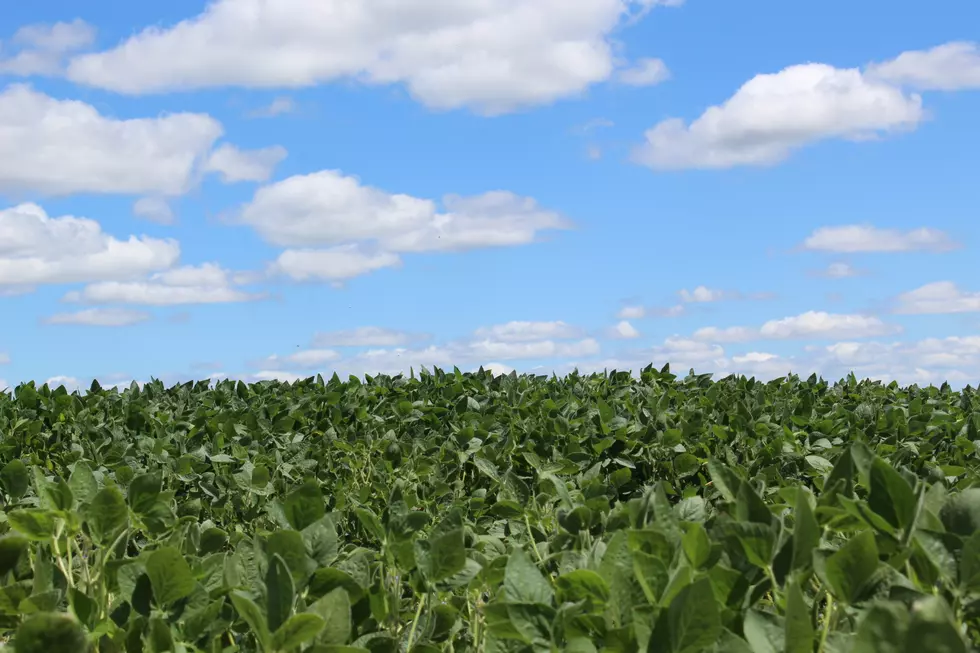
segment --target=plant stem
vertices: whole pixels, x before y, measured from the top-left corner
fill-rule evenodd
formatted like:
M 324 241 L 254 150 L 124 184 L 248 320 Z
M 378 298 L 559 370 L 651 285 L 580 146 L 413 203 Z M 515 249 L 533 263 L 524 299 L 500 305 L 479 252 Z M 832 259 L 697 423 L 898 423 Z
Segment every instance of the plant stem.
M 834 604 L 832 595 L 828 592 L 825 608 L 824 621 L 818 653 L 822 653 L 825 649 L 830 630 L 832 614 L 834 609 Z
M 411 652 L 413 642 L 416 634 L 416 630 L 421 617 L 421 613 L 427 597 L 427 594 L 423 594 L 420 599 L 406 645 L 406 651 L 409 653 Z

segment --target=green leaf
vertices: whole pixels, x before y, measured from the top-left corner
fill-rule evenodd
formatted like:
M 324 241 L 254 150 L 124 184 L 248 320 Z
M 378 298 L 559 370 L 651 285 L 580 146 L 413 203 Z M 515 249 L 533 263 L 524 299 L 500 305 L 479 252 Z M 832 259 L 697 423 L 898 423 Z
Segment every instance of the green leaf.
M 812 622 L 810 610 L 806 603 L 802 592 L 797 582 L 793 581 L 788 584 L 786 593 L 785 640 L 785 653 L 812 653 L 814 647 L 815 629 Z
M 505 567 L 503 587 L 505 600 L 516 603 L 535 603 L 551 605 L 554 594 L 552 587 L 538 568 L 523 549 L 517 548 L 510 555 Z
M 783 618 L 773 614 L 750 608 L 745 615 L 743 626 L 744 635 L 754 653 L 782 653 L 787 650 L 786 643 L 786 626 Z
M 416 556 L 420 568 L 425 575 L 427 580 L 432 583 L 446 579 L 463 570 L 466 565 L 466 553 L 464 533 L 463 528 L 456 528 L 444 533 L 436 535 L 427 541 L 416 543 Z
M 150 653 L 172 653 L 175 649 L 174 636 L 168 623 L 161 618 L 155 617 L 150 619 L 148 637 Z
M 90 465 L 85 460 L 81 460 L 75 463 L 73 470 L 69 478 L 68 483 L 74 497 L 80 506 L 86 506 L 93 500 L 99 490 L 97 481 Z
M 292 612 L 295 595 L 294 583 L 288 568 L 282 557 L 274 553 L 270 558 L 265 580 L 267 607 L 267 621 L 270 632 L 274 632 L 283 625 Z
M 17 565 L 21 557 L 27 550 L 29 546 L 29 539 L 20 535 L 11 533 L 0 537 L 0 576 L 4 575 L 14 569 Z
M 731 502 L 735 502 L 740 488 L 743 482 L 731 469 L 715 458 L 711 458 L 708 462 L 708 471 L 715 486 L 722 494 L 726 501 Z
M 808 498 L 808 493 L 802 486 L 797 488 L 794 515 L 795 521 L 793 535 L 791 570 L 808 569 L 813 563 L 813 551 L 819 546 L 821 535 L 821 529 L 815 517 Z
M 16 629 L 14 651 L 18 653 L 83 653 L 91 648 L 84 630 L 78 622 L 66 614 L 46 613 L 38 613 L 28 618 Z
M 586 569 L 578 569 L 559 575 L 556 581 L 558 603 L 569 602 L 573 603 L 584 602 L 586 610 L 590 612 L 600 612 L 609 600 L 611 595 L 609 585 L 597 572 Z
M 854 638 L 854 645 L 851 653 L 904 653 L 908 650 L 913 653 L 915 649 L 906 649 L 906 644 L 910 622 L 909 610 L 902 603 L 887 601 L 879 601 L 871 604 L 865 612 Z
M 964 542 L 961 552 L 959 564 L 959 577 L 960 585 L 963 589 L 975 591 L 980 589 L 980 531 L 977 531 Z
M 699 523 L 694 523 L 688 530 L 683 539 L 683 550 L 688 560 L 695 569 L 699 569 L 706 565 L 710 559 L 711 555 L 711 542 L 707 532 L 703 526 Z
M 776 542 L 776 533 L 770 525 L 746 521 L 728 523 L 727 528 L 738 540 L 741 544 L 748 560 L 757 567 L 764 569 L 771 563 Z
M 34 508 L 28 509 L 13 510 L 6 515 L 8 522 L 13 529 L 30 539 L 36 541 L 47 541 L 54 537 L 57 526 L 54 513 L 47 510 Z
M 833 471 L 833 464 L 825 458 L 817 455 L 807 455 L 805 459 L 807 466 L 818 474 L 823 475 L 827 474 Z
M 305 587 L 306 581 L 316 568 L 316 564 L 307 553 L 306 544 L 301 533 L 294 530 L 278 530 L 269 535 L 266 545 L 266 553 L 269 558 L 277 554 L 282 558 L 290 572 L 297 587 Z
M 133 511 L 140 515 L 150 512 L 162 490 L 162 472 L 159 470 L 134 477 L 128 488 L 128 494 L 129 504 Z
M 751 522 L 767 526 L 771 525 L 773 519 L 773 515 L 764 501 L 748 482 L 742 482 L 736 496 L 736 518 L 742 522 Z
M 129 511 L 121 492 L 115 487 L 106 487 L 98 492 L 87 507 L 83 511 L 84 518 L 95 543 L 101 546 L 111 545 L 115 540 L 129 525 Z
M 672 653 L 700 653 L 711 648 L 721 634 L 722 628 L 721 617 L 710 581 L 706 577 L 686 586 L 676 595 L 658 623 L 650 642 L 649 651 L 668 651 Z
M 878 551 L 873 530 L 865 530 L 853 537 L 841 549 L 828 556 L 818 554 L 815 558 L 815 572 L 838 599 L 846 603 L 851 603 L 858 595 L 859 591 L 875 572 L 878 566 Z
M 240 617 L 244 620 L 256 637 L 263 653 L 270 653 L 273 649 L 272 636 L 268 627 L 266 618 L 261 609 L 250 597 L 240 592 L 232 592 L 229 596 Z
M 949 607 L 941 597 L 933 595 L 920 599 L 912 605 L 911 620 L 906 641 L 906 651 L 937 653 L 967 653 L 970 649 L 961 636 Z
M 946 530 L 962 537 L 970 537 L 980 529 L 980 488 L 975 487 L 966 489 L 959 493 L 950 495 L 940 510 L 940 517 Z
M 353 629 L 351 615 L 351 602 L 347 591 L 342 588 L 336 588 L 323 596 L 312 604 L 307 611 L 318 615 L 325 621 L 318 640 L 321 644 L 343 644 L 347 642 L 351 635 Z
M 308 480 L 286 497 L 283 504 L 283 508 L 286 518 L 291 526 L 299 532 L 320 519 L 325 515 L 325 506 L 321 490 L 314 481 Z
M 15 500 L 19 499 L 26 495 L 30 487 L 30 474 L 28 469 L 24 462 L 19 459 L 14 459 L 5 465 L 0 472 L 0 482 L 8 495 Z
M 189 565 L 179 550 L 173 547 L 165 546 L 152 552 L 146 560 L 146 572 L 152 586 L 154 599 L 159 606 L 166 607 L 188 596 L 194 591 L 196 583 Z
M 916 498 L 913 489 L 903 477 L 894 468 L 881 458 L 875 458 L 871 465 L 870 472 L 870 481 L 871 485 L 868 502 L 871 509 L 876 513 L 884 518 L 893 526 L 897 528 L 907 528 L 915 518 L 916 506 Z
M 295 649 L 304 644 L 313 640 L 318 635 L 325 625 L 324 621 L 320 616 L 310 613 L 300 613 L 290 617 L 273 635 L 273 648 L 278 651 L 289 651 Z

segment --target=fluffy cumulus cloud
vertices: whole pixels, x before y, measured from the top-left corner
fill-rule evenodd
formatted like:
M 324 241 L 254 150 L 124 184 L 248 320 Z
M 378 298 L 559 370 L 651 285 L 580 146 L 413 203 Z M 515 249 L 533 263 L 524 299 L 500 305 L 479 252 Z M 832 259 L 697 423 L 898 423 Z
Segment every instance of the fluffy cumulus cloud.
M 888 383 L 894 380 L 904 385 L 915 383 L 921 385 L 949 383 L 960 386 L 968 383 L 974 386 L 980 385 L 980 376 L 976 373 L 980 366 L 980 337 L 974 336 L 960 337 L 954 336 L 943 338 L 928 338 L 912 342 L 842 341 L 823 347 L 807 347 L 812 367 L 818 370 L 827 378 L 840 378 L 852 371 L 860 378 L 869 378 Z
M 471 369 L 493 365 L 503 374 L 513 369 L 513 362 L 589 358 L 601 353 L 600 343 L 593 338 L 581 337 L 583 330 L 561 322 L 535 322 L 513 321 L 476 329 L 471 337 L 426 345 L 419 342 L 430 338 L 427 334 L 410 333 L 378 327 L 363 327 L 355 329 L 318 333 L 312 338 L 312 348 L 285 355 L 275 355 L 251 362 L 252 367 L 260 369 L 262 373 L 282 372 L 302 376 L 301 372 L 315 370 L 334 372 L 341 374 L 407 373 L 410 368 L 431 367 Z M 332 347 L 341 347 L 348 350 L 341 355 Z
M 162 306 L 226 303 L 252 301 L 267 298 L 266 294 L 246 292 L 237 286 L 239 279 L 233 274 L 215 263 L 206 263 L 195 266 L 183 266 L 156 273 L 144 280 L 134 281 L 108 281 L 90 284 L 77 291 L 70 292 L 64 296 L 64 301 L 94 304 L 132 304 Z
M 835 314 L 819 311 L 810 311 L 799 315 L 767 321 L 760 327 L 737 326 L 725 328 L 707 327 L 697 330 L 693 336 L 694 340 L 704 342 L 746 342 L 756 340 L 779 340 L 812 338 L 821 339 L 836 339 L 872 337 L 893 334 L 900 331 L 900 327 L 886 323 L 877 317 L 854 314 Z
M 248 151 L 242 150 L 231 144 L 223 144 L 210 153 L 204 167 L 204 171 L 218 173 L 225 183 L 233 183 L 246 181 L 259 182 L 267 181 L 271 176 L 274 169 L 287 155 L 285 148 L 277 146 Z
M 889 83 L 871 78 L 858 69 L 840 69 L 824 64 L 813 63 L 790 66 L 776 73 L 758 75 L 747 82 L 723 104 L 711 107 L 689 124 L 677 118 L 664 120 L 645 133 L 646 142 L 634 149 L 634 161 L 656 169 L 721 168 L 748 165 L 771 165 L 785 160 L 794 150 L 825 139 L 861 139 L 914 128 L 925 116 L 920 96 L 907 93 Z
M 79 19 L 68 22 L 59 22 L 52 24 L 39 24 L 27 25 L 17 30 L 7 43 L 0 43 L 0 74 L 23 76 L 36 75 L 53 75 L 61 72 L 66 55 L 85 48 L 93 43 L 95 38 L 95 28 Z
M 897 299 L 893 312 L 901 314 L 946 314 L 976 312 L 980 312 L 980 292 L 967 291 L 960 288 L 953 281 L 941 281 L 927 284 L 911 291 L 900 294 Z
M 81 325 L 107 327 L 129 326 L 150 320 L 152 317 L 148 312 L 127 309 L 113 308 L 93 308 L 75 312 L 61 313 L 55 314 L 44 319 L 45 324 L 60 325 Z
M 108 51 L 79 55 L 69 62 L 68 77 L 73 81 L 125 93 L 137 94 L 233 85 L 257 88 L 298 88 L 347 78 L 370 84 L 403 83 L 413 96 L 430 107 L 445 109 L 467 106 L 488 115 L 575 95 L 613 75 L 616 63 L 609 35 L 632 10 L 645 10 L 656 4 L 678 4 L 635 0 L 468 0 L 447 3 L 442 0 L 365 0 L 354 4 L 333 0 L 218 0 L 209 4 L 201 14 L 165 28 L 149 27 Z
M 980 47 L 977 42 L 956 41 L 940 45 L 927 50 L 907 51 L 892 60 L 868 65 L 868 74 L 875 78 L 902 85 L 923 90 L 949 91 L 980 88 Z
M 26 203 L 0 211 L 0 286 L 30 286 L 40 284 L 126 280 L 172 267 L 179 258 L 180 248 L 175 240 L 132 236 L 123 241 L 103 232 L 99 223 L 90 219 L 71 216 L 51 217 L 37 204 Z
M 372 272 L 401 265 L 401 258 L 396 254 L 384 251 L 369 251 L 355 243 L 322 249 L 290 249 L 281 253 L 268 269 L 271 275 L 285 275 L 297 281 L 321 281 L 342 282 Z
M 869 225 L 842 225 L 844 226 L 818 228 L 805 239 L 802 245 L 803 250 L 851 254 L 856 253 L 887 253 L 921 251 L 930 252 L 944 252 L 956 249 L 960 246 L 947 233 L 937 229 L 924 227 L 905 231 L 894 229 L 879 228 Z
M 0 143 L 0 192 L 36 192 L 57 195 L 85 192 L 173 196 L 184 193 L 195 183 L 198 166 L 222 132 L 221 124 L 206 114 L 176 113 L 154 118 L 118 119 L 102 115 L 92 106 L 78 100 L 60 100 L 41 93 L 26 85 L 17 84 L 0 91 L 0 125 L 4 126 Z
M 399 265 L 401 252 L 460 251 L 485 247 L 517 246 L 534 242 L 541 231 L 568 228 L 568 221 L 556 213 L 540 208 L 533 199 L 502 191 L 489 192 L 475 197 L 445 196 L 442 201 L 443 211 L 432 200 L 391 193 L 362 184 L 357 178 L 331 169 L 310 174 L 294 176 L 260 188 L 239 213 L 237 221 L 254 228 L 263 239 L 274 245 L 296 248 L 284 251 L 271 268 L 271 272 L 284 274 L 298 280 L 328 280 L 341 281 L 376 270 Z
M 640 332 L 627 320 L 622 320 L 608 330 L 608 336 L 615 339 L 634 339 L 640 337 Z

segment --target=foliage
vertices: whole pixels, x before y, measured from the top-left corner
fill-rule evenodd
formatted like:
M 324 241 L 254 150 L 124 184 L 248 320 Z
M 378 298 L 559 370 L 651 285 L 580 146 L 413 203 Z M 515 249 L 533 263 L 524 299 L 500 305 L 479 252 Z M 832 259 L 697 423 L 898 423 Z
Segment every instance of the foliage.
M 961 652 L 980 644 L 980 488 L 977 455 L 980 399 L 972 389 L 900 387 L 849 378 L 837 383 L 792 377 L 764 383 L 742 377 L 675 376 L 667 369 L 627 373 L 543 377 L 434 371 L 406 377 L 312 378 L 298 382 L 150 384 L 120 392 L 94 386 L 84 394 L 25 383 L 0 399 L 0 627 L 12 651 L 136 651 L 391 653 L 397 651 L 734 653 L 739 652 Z

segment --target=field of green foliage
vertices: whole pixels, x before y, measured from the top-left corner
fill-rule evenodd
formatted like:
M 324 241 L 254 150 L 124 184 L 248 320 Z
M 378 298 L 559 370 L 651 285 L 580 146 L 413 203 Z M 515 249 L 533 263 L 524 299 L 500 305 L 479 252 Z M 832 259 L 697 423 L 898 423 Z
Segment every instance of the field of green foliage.
M 77 393 L 26 384 L 0 396 L 0 638 L 17 653 L 140 652 L 509 652 L 946 653 L 970 651 L 980 644 L 980 434 L 980 399 L 975 391 L 794 378 L 764 383 L 735 376 L 720 380 L 648 368 L 637 378 L 624 373 L 554 377 L 426 372 L 408 377 L 313 378 L 293 383 L 148 385 Z

